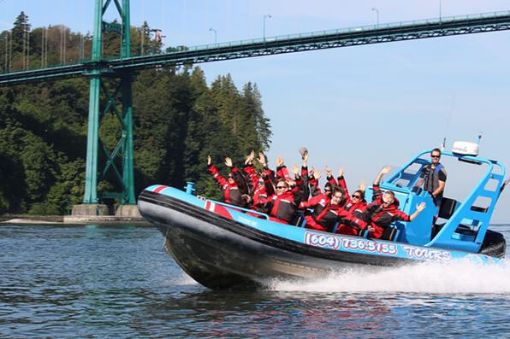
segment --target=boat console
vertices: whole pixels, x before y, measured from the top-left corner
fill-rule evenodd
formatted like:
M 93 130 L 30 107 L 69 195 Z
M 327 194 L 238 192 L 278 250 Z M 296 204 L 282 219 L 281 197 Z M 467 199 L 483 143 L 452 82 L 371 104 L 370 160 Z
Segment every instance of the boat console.
M 435 206 L 429 193 L 418 187 L 421 172 L 424 166 L 429 163 L 428 157 L 430 150 L 419 153 L 410 161 L 397 170 L 385 181 L 381 183 L 381 190 L 392 190 L 400 203 L 400 209 L 409 214 L 414 212 L 417 204 L 425 202 L 427 207 L 414 221 L 406 223 L 396 222 L 393 226 L 398 230 L 396 241 L 422 246 L 453 249 L 475 253 L 479 253 L 483 249 L 484 239 L 488 231 L 489 222 L 500 194 L 504 186 L 505 168 L 500 162 L 478 156 L 478 145 L 466 142 L 455 142 L 452 151 L 442 151 L 442 156 L 456 159 L 468 166 L 481 166 L 485 168 L 484 174 L 468 195 L 461 200 L 443 197 L 440 207 Z M 369 201 L 373 192 L 371 188 L 367 190 L 367 197 Z

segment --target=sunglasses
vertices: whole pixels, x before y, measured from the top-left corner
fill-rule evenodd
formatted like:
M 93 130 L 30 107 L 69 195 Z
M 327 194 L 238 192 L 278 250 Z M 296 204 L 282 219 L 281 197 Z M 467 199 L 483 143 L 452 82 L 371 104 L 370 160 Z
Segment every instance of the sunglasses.
M 362 199 L 361 198 L 361 196 L 354 194 L 353 193 L 352 198 Z
M 440 156 L 438 155 L 431 155 L 431 158 L 440 158 Z
M 284 189 L 287 187 L 283 186 L 278 186 L 275 188 L 280 189 Z

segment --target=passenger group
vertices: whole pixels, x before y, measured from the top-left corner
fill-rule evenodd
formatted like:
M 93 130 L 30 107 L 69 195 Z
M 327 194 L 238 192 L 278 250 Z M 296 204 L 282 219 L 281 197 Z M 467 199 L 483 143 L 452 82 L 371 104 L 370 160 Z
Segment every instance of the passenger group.
M 267 214 L 272 221 L 284 224 L 305 224 L 305 228 L 348 235 L 360 235 L 364 232 L 368 232 L 368 237 L 378 239 L 391 239 L 393 230 L 389 225 L 398 220 L 406 222 L 414 220 L 425 208 L 425 203 L 418 204 L 415 211 L 409 215 L 399 209 L 399 202 L 392 191 L 382 192 L 379 185 L 383 176 L 390 172 L 390 167 L 383 167 L 374 180 L 372 203 L 365 201 L 365 188 L 363 184 L 350 195 L 344 175 L 344 171 L 340 169 L 335 179 L 330 168 L 326 168 L 326 182 L 322 190 L 319 185 L 320 171 L 312 168 L 308 170 L 308 152 L 304 147 L 300 151 L 302 162 L 301 169 L 296 164 L 292 168 L 292 176 L 281 157 L 276 158 L 276 171 L 271 170 L 268 166 L 266 156 L 261 152 L 256 159 L 253 151 L 247 156 L 242 169 L 236 168 L 229 157 L 225 158 L 225 165 L 229 168 L 228 178 L 223 177 L 212 163 L 211 156 L 207 158 L 209 172 L 220 186 L 226 203 L 249 209 Z M 431 154 L 432 162 L 422 174 L 420 183 L 432 196 L 436 205 L 440 203 L 446 180 L 446 172 L 439 162 L 441 151 L 435 148 Z M 257 172 L 254 162 L 259 162 L 261 170 Z

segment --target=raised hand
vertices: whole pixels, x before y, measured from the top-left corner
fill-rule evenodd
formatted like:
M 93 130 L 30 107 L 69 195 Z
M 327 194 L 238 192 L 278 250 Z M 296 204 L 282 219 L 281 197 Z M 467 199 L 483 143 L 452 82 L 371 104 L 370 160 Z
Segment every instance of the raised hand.
M 225 165 L 230 168 L 233 166 L 232 159 L 230 157 L 226 157 L 225 160 Z
M 321 176 L 321 174 L 319 170 L 314 169 L 313 174 L 314 178 L 317 180 L 319 180 Z
M 383 176 L 390 172 L 391 168 L 390 166 L 386 166 L 382 168 L 376 177 L 374 181 L 374 185 L 379 185 L 381 180 Z
M 292 171 L 295 177 L 299 175 L 299 170 L 300 170 L 297 164 L 293 164 Z
M 261 165 L 265 167 L 266 167 L 267 164 L 265 155 L 261 152 L 259 152 L 258 156 L 258 160 Z
M 246 165 L 251 164 L 255 157 L 255 153 L 253 149 L 250 154 L 246 157 L 245 163 Z
M 426 205 L 424 202 L 422 202 L 416 206 L 416 211 L 412 214 L 410 216 L 410 221 L 412 221 L 425 209 Z
M 344 170 L 343 168 L 339 168 L 338 175 L 338 177 L 343 177 L 344 175 Z
M 283 166 L 284 165 L 284 161 L 283 157 L 279 156 L 276 159 L 276 166 L 279 167 Z
M 212 156 L 208 155 L 207 160 L 207 164 L 208 166 L 211 165 L 212 162 L 211 157 Z
M 249 204 L 250 202 L 251 204 L 252 198 L 249 196 L 251 195 L 245 194 L 244 194 L 241 196 L 244 201 Z
M 391 169 L 391 166 L 386 166 L 382 168 L 380 172 L 381 175 L 385 175 L 389 173 Z
M 362 183 L 361 181 L 358 187 L 359 190 L 365 192 L 366 188 L 366 184 L 362 181 Z
M 326 167 L 325 169 L 326 175 L 327 177 L 331 177 L 332 175 L 332 169 L 330 167 Z

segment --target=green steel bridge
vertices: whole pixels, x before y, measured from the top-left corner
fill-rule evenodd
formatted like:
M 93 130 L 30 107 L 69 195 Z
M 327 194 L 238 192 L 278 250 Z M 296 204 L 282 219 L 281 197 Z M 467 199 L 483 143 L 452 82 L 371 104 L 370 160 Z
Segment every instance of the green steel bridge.
M 134 205 L 136 201 L 134 191 L 132 113 L 132 85 L 133 73 L 138 70 L 165 65 L 174 66 L 298 52 L 381 43 L 450 36 L 457 35 L 510 30 L 510 11 L 464 16 L 436 18 L 436 19 L 365 26 L 351 28 L 246 40 L 192 47 L 183 47 L 175 52 L 137 56 L 131 56 L 130 19 L 129 0 L 96 0 L 91 59 L 74 64 L 0 74 L 0 87 L 26 83 L 82 76 L 89 76 L 90 82 L 85 192 L 83 205 L 95 206 L 104 197 L 117 197 L 123 205 Z M 97 187 L 99 171 L 98 162 L 100 117 L 110 111 L 117 112 L 123 129 L 121 138 L 112 152 L 105 150 L 107 161 L 100 173 L 104 177 L 109 171 L 113 171 L 123 187 L 122 192 L 104 193 L 98 196 Z M 121 52 L 119 58 L 107 59 L 102 57 L 102 36 L 107 23 L 103 21 L 103 16 L 110 5 L 115 5 L 121 20 Z M 120 81 L 114 96 L 107 92 L 102 83 L 102 76 L 117 77 Z M 100 107 L 100 90 L 104 90 L 108 100 L 105 107 Z M 116 108 L 115 98 L 119 92 L 121 97 L 120 110 Z M 120 157 L 123 167 L 118 169 L 114 161 Z

